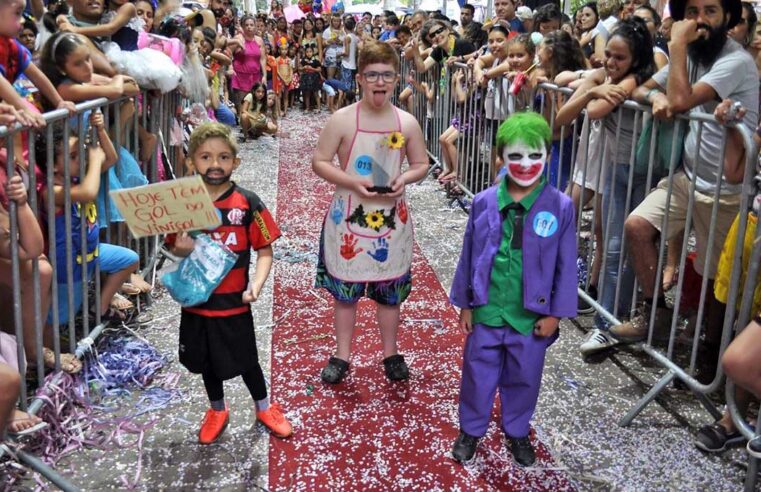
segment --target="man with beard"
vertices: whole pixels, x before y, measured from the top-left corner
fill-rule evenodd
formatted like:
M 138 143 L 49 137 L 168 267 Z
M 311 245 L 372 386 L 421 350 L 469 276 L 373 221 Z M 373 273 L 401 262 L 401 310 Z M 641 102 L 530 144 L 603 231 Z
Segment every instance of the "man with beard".
M 210 0 L 208 4 L 209 8 L 214 14 L 217 19 L 221 18 L 224 14 L 225 8 L 223 0 Z
M 631 213 L 625 224 L 625 239 L 644 299 L 639 311 L 629 321 L 611 328 L 611 334 L 621 342 L 637 342 L 646 340 L 651 311 L 655 309 L 655 333 L 670 329 L 672 312 L 667 308 L 660 284 L 655 286 L 659 238 L 663 218 L 668 206 L 668 240 L 684 231 L 691 186 L 695 186 L 694 205 L 691 212 L 691 222 L 696 238 L 697 257 L 693 265 L 697 273 L 709 278 L 706 312 L 706 341 L 702 351 L 702 360 L 715 367 L 724 315 L 723 307 L 713 297 L 713 284 L 719 255 L 732 222 L 739 210 L 741 187 L 744 171 L 745 153 L 739 132 L 733 128 L 727 131 L 726 150 L 722 156 L 723 128 L 715 123 L 700 124 L 693 119 L 684 142 L 681 168 L 674 172 L 670 184 L 668 178 L 661 180 L 656 189 Z M 711 114 L 722 99 L 729 99 L 740 102 L 747 111 L 740 122 L 751 132 L 758 122 L 759 80 L 753 59 L 737 42 L 726 35 L 741 19 L 741 0 L 671 0 L 670 7 L 674 20 L 669 47 L 670 63 L 633 92 L 633 97 L 640 102 L 652 104 L 654 117 L 668 120 L 678 113 L 690 112 Z M 715 192 L 718 186 L 719 190 L 716 219 L 710 244 L 709 236 Z M 706 379 L 713 379 L 712 369 L 709 365 Z
M 466 3 L 461 7 L 460 16 L 460 25 L 456 29 L 457 33 L 462 37 L 466 31 L 466 28 L 472 23 L 475 10 L 474 6 L 470 4 Z

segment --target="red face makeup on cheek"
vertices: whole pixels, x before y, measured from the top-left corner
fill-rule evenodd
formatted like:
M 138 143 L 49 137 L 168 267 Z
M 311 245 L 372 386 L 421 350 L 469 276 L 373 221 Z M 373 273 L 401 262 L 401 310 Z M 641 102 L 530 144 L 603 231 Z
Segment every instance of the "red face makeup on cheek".
M 543 162 L 535 162 L 525 167 L 519 162 L 511 162 L 508 164 L 509 168 L 510 174 L 517 179 L 525 181 L 529 181 L 536 177 L 542 170 L 543 166 Z

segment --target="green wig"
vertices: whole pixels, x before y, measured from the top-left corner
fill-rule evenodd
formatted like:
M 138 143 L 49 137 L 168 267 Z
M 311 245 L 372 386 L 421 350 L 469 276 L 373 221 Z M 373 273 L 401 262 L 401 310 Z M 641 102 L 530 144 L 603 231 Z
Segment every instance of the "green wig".
M 500 125 L 497 134 L 497 147 L 498 155 L 502 155 L 504 147 L 510 145 L 520 142 L 532 147 L 540 148 L 543 144 L 548 151 L 551 145 L 552 133 L 550 128 L 544 117 L 535 112 L 519 112 L 513 114 Z

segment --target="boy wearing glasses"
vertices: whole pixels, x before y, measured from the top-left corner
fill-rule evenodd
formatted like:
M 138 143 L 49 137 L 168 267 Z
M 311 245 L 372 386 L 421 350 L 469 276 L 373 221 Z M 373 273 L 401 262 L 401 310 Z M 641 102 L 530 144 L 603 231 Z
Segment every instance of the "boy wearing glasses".
M 399 80 L 399 57 L 394 48 L 386 43 L 371 41 L 365 43 L 359 54 L 357 80 L 362 89 L 362 100 L 333 113 L 321 133 L 313 161 L 313 171 L 337 187 L 323 224 L 315 286 L 326 288 L 335 299 L 334 327 L 336 332 L 337 349 L 320 375 L 325 383 L 336 384 L 342 381 L 348 372 L 357 303 L 363 295 L 377 302 L 377 315 L 383 347 L 385 375 L 391 382 L 409 379 L 409 371 L 402 355 L 398 354 L 397 345 L 400 305 L 409 295 L 411 288 L 411 264 L 413 247 L 412 224 L 404 194 L 406 184 L 420 181 L 427 173 L 428 159 L 421 129 L 414 117 L 392 105 L 390 99 Z M 405 155 L 410 166 L 402 172 L 402 161 Z M 334 166 L 333 161 L 337 155 L 340 166 Z

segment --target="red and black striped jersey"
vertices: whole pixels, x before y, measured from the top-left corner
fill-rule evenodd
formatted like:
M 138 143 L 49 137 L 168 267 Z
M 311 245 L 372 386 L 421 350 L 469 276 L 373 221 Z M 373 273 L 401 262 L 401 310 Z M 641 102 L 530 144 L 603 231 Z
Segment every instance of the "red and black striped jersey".
M 226 246 L 238 255 L 235 265 L 205 303 L 183 309 L 189 312 L 205 316 L 224 317 L 243 313 L 250 309 L 250 305 L 242 303 L 242 294 L 248 286 L 249 277 L 250 253 L 251 249 L 257 250 L 269 246 L 280 237 L 281 233 L 272 216 L 259 197 L 254 193 L 239 187 L 233 182 L 231 188 L 217 199 L 214 204 L 221 215 L 222 224 L 212 231 L 203 231 L 216 241 Z M 166 238 L 167 244 L 173 244 L 175 236 L 171 235 Z

